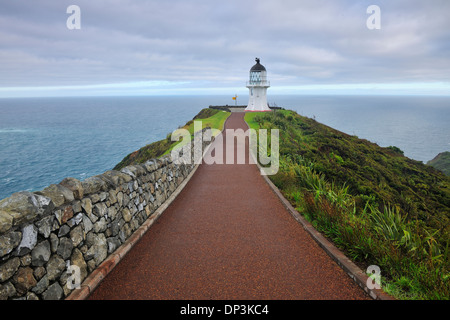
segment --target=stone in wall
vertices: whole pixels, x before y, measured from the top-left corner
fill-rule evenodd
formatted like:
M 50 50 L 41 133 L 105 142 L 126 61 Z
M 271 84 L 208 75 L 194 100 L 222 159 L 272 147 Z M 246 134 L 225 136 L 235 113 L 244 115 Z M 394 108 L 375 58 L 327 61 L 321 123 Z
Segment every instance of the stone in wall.
M 31 252 L 31 258 L 32 256 L 31 264 L 36 267 L 45 265 L 49 260 L 51 255 L 50 245 L 49 241 L 46 240 L 42 242 L 35 246 Z
M 0 258 L 1 258 L 10 253 L 20 244 L 22 236 L 21 232 L 9 231 L 11 232 L 5 233 L 7 234 L 0 235 Z
M 3 221 L 2 231 L 3 233 L 12 228 L 18 226 L 34 221 L 39 216 L 47 215 L 54 207 L 53 201 L 47 197 L 29 192 L 24 191 L 22 192 L 15 193 L 10 197 L 0 201 L 0 210 L 2 218 L 0 220 Z
M 16 249 L 16 253 L 18 256 L 22 256 L 28 253 L 33 249 L 37 242 L 38 230 L 36 226 L 32 224 L 25 226 L 22 230 L 22 237 L 21 241 L 19 245 Z
M 73 195 L 74 198 L 80 200 L 82 199 L 84 194 L 84 190 L 81 182 L 74 178 L 69 178 L 71 177 L 67 178 L 66 178 L 60 182 L 60 185 L 67 188 L 72 191 Z

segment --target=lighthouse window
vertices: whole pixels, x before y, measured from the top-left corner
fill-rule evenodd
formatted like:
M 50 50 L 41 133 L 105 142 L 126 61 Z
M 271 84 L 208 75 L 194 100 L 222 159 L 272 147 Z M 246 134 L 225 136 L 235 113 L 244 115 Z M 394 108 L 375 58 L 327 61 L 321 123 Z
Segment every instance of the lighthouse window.
M 250 82 L 259 82 L 261 81 L 261 77 L 260 72 L 251 72 L 250 75 Z

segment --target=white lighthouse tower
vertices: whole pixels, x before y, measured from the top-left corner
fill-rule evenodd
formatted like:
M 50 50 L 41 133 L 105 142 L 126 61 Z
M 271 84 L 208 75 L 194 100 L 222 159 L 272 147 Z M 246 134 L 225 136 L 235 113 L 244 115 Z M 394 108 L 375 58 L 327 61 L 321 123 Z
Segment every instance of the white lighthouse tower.
M 250 78 L 246 86 L 249 90 L 249 100 L 248 105 L 245 111 L 270 111 L 267 102 L 267 90 L 270 86 L 270 84 L 267 80 L 267 74 L 266 70 L 264 66 L 260 64 L 260 58 L 255 58 L 256 63 L 250 70 Z

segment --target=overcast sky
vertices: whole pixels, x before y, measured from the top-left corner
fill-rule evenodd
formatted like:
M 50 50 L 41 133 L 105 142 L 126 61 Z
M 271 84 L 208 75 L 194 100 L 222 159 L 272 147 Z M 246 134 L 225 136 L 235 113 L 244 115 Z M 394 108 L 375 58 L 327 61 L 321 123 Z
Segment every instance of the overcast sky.
M 349 93 L 413 93 L 450 94 L 450 0 L 379 0 L 361 1 L 339 0 L 224 0 L 220 1 L 208 0 L 69 0 L 0 0 L 0 96 L 143 94 L 231 94 L 248 92 L 245 86 L 250 69 L 258 56 L 267 70 L 272 93 L 344 92 Z M 66 22 L 71 15 L 66 13 L 67 7 L 73 4 L 78 5 L 81 11 L 81 29 L 67 29 Z M 365 23 L 371 15 L 366 12 L 369 5 L 377 5 L 381 10 L 381 29 L 370 30 Z

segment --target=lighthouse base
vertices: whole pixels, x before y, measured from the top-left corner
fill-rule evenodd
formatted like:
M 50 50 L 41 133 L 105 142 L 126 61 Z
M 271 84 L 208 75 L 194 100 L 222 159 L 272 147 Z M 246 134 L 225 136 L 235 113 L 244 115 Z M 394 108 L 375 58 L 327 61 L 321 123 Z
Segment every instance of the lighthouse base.
M 257 106 L 253 105 L 248 105 L 246 109 L 243 111 L 250 112 L 260 112 L 271 111 L 271 109 L 267 106 L 269 105 L 261 105 Z
M 268 86 L 266 85 L 248 85 L 247 87 L 249 90 L 249 98 L 248 105 L 245 111 L 254 111 L 258 112 L 265 111 L 271 111 L 268 105 L 267 100 L 267 90 Z

